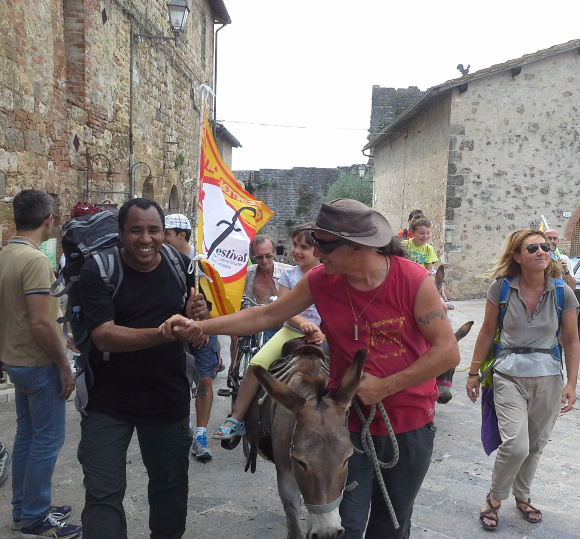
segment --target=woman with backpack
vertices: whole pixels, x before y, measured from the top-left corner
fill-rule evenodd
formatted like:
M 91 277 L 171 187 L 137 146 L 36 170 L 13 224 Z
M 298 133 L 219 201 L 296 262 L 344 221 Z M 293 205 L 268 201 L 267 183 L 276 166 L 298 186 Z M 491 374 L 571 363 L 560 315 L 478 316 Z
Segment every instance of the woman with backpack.
M 480 525 L 486 530 L 496 530 L 499 520 L 498 513 L 502 500 L 508 499 L 511 488 L 524 519 L 531 523 L 542 522 L 542 512 L 531 505 L 530 490 L 542 451 L 548 441 L 558 414 L 570 411 L 576 400 L 575 392 L 580 356 L 580 346 L 576 322 L 576 309 L 578 305 L 573 290 L 557 278 L 561 273 L 561 265 L 550 256 L 550 246 L 544 233 L 533 229 L 514 231 L 507 239 L 505 249 L 489 276 L 497 278 L 491 285 L 488 291 L 484 322 L 477 339 L 466 387 L 469 398 L 475 403 L 479 395 L 480 383 L 478 371 L 492 344 L 497 330 L 501 331 L 494 354 L 493 373 L 493 387 L 498 426 L 501 439 L 494 466 L 491 488 L 479 516 Z M 560 333 L 565 355 L 567 383 L 563 386 L 562 365 L 558 343 Z

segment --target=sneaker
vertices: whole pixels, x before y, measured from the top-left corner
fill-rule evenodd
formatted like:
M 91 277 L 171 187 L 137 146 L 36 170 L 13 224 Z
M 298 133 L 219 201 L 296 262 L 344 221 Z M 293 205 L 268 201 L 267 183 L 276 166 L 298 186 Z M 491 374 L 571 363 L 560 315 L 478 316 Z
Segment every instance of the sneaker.
M 76 537 L 80 534 L 82 530 L 81 526 L 68 524 L 55 517 L 52 513 L 48 513 L 41 522 L 33 526 L 25 527 L 21 528 L 21 535 L 23 538 L 36 539 L 55 538 L 64 539 L 71 539 Z
M 11 454 L 9 450 L 0 442 L 0 486 L 7 480 L 8 476 L 8 472 L 9 464 L 11 460 Z
M 69 517 L 72 511 L 72 507 L 67 505 L 63 506 L 50 506 L 48 513 L 52 514 L 56 518 L 59 520 L 64 520 Z M 21 531 L 21 519 L 14 519 L 12 525 L 12 531 Z
M 211 459 L 212 455 L 210 451 L 207 446 L 207 436 L 205 433 L 197 436 L 193 443 L 192 447 L 191 452 L 196 458 L 200 460 L 204 460 Z

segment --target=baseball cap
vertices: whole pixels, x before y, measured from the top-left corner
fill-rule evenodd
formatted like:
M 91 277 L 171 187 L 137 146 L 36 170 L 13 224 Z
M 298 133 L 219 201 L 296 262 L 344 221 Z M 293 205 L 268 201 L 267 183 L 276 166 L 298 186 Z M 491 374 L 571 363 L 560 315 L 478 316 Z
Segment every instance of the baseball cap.
M 165 229 L 174 229 L 191 230 L 191 223 L 185 215 L 178 213 L 170 214 L 165 217 Z

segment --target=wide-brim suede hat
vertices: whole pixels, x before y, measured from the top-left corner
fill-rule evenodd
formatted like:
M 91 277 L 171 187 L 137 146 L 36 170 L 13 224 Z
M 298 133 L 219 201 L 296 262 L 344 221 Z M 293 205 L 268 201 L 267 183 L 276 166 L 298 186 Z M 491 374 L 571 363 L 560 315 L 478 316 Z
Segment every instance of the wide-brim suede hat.
M 359 201 L 343 198 L 339 198 L 327 203 L 323 203 L 314 225 L 308 229 L 315 231 L 320 230 L 362 245 L 379 248 L 388 245 L 392 238 L 392 229 L 385 217 Z

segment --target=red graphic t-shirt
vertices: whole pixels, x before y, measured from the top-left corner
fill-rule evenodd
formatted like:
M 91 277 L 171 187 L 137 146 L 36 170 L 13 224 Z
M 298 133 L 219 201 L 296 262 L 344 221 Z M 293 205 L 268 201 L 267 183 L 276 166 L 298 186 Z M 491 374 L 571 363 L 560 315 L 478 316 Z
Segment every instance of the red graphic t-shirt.
M 420 285 L 430 275 L 426 270 L 409 260 L 392 255 L 390 269 L 383 287 L 378 296 L 369 304 L 379 288 L 364 292 L 348 287 L 353 307 L 357 316 L 366 308 L 358 320 L 358 340 L 354 340 L 354 319 L 346 288 L 347 284 L 344 275 L 327 275 L 321 265 L 308 272 L 308 283 L 316 307 L 322 319 L 321 328 L 327 337 L 330 350 L 330 374 L 329 389 L 337 389 L 357 350 L 364 347 L 369 350 L 365 364 L 364 371 L 383 378 L 407 368 L 428 350 L 429 344 L 420 332 L 413 314 L 414 306 Z M 434 379 L 389 396 L 382 401 L 395 433 L 402 433 L 417 429 L 432 421 L 434 417 L 434 404 L 439 395 Z M 372 434 L 383 435 L 389 433 L 378 409 L 370 428 Z M 349 430 L 359 433 L 362 429 L 362 425 L 355 411 L 351 409 L 349 417 Z M 370 408 L 362 406 L 363 414 L 368 415 Z

